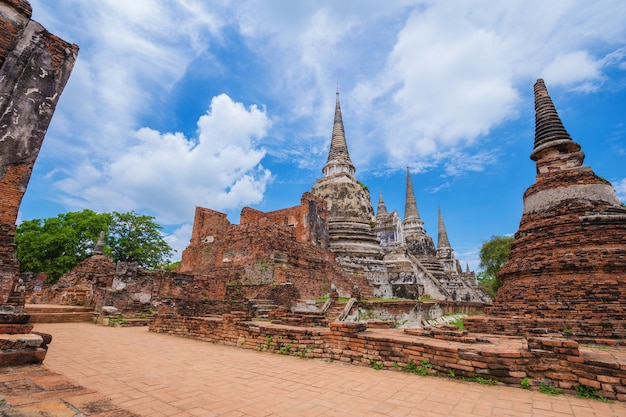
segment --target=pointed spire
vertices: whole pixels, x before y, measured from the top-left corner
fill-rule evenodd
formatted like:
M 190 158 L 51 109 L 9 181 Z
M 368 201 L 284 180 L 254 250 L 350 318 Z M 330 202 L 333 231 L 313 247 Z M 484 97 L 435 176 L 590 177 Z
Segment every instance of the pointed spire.
M 543 79 L 538 79 L 534 86 L 535 112 L 535 133 L 534 148 L 530 158 L 535 161 L 541 158 L 541 152 L 549 148 L 556 148 L 570 152 L 578 152 L 580 149 L 580 145 L 572 140 L 569 134 L 564 127 L 553 103 L 549 95 Z
M 416 203 L 415 196 L 412 184 L 411 177 L 408 166 L 407 169 L 406 191 L 405 206 L 405 211 L 404 220 L 406 221 L 410 218 L 415 218 L 419 219 L 420 218 Z
M 99 237 L 93 251 L 93 255 L 103 255 L 104 253 L 104 244 L 105 232 L 101 231 L 99 235 Z
M 324 176 L 328 176 L 337 173 L 346 172 L 354 176 L 355 168 L 350 159 L 346 141 L 339 99 L 339 93 L 337 90 L 336 95 L 336 104 L 334 120 L 329 154 L 328 155 L 327 164 L 323 167 Z
M 379 200 L 377 210 L 377 215 L 387 214 L 387 209 L 383 199 L 382 189 L 380 189 L 379 194 Z
M 447 234 L 441 211 L 438 205 L 438 238 L 437 249 L 447 248 L 451 248 L 450 243 Z

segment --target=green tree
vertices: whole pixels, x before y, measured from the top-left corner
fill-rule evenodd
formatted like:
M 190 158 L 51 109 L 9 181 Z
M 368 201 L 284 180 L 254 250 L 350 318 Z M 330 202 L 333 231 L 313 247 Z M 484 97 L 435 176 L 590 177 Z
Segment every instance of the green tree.
M 146 215 L 142 215 L 132 212 L 124 213 L 113 212 L 107 241 L 114 261 L 131 262 L 135 262 L 141 267 L 147 269 L 156 269 L 161 265 L 173 254 L 173 250 L 164 239 L 160 231 L 162 227 L 154 222 L 154 217 Z
M 104 251 L 116 261 L 135 262 L 142 268 L 150 269 L 159 268 L 173 253 L 172 249 L 163 238 L 160 232 L 161 226 L 154 222 L 154 217 L 133 213 L 106 213 L 98 214 L 90 210 L 84 210 L 80 212 L 69 212 L 53 218 L 24 221 L 17 227 L 15 235 L 16 255 L 22 272 L 45 273 L 47 277 L 47 282 L 56 283 L 63 274 L 67 273 L 92 254 L 99 235 L 101 231 L 108 232 L 107 245 Z
M 492 236 L 488 241 L 483 244 L 480 250 L 480 259 L 481 261 L 479 267 L 483 270 L 478 273 L 478 279 L 482 287 L 488 291 L 491 295 L 495 295 L 497 291 L 502 285 L 502 281 L 498 279 L 497 274 L 502 266 L 507 262 L 509 254 L 511 250 L 511 245 L 515 238 L 508 236 Z
M 15 235 L 16 255 L 22 272 L 26 271 L 36 273 L 45 272 L 48 282 L 55 283 L 63 275 L 91 255 L 100 231 L 106 231 L 111 218 L 109 214 L 98 214 L 90 210 L 84 210 L 80 212 L 69 212 L 53 218 L 24 221 L 17 227 Z

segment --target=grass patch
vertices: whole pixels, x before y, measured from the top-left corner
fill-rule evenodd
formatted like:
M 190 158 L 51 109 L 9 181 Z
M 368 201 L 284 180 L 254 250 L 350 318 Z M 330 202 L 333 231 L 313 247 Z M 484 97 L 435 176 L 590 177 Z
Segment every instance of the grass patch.
M 546 385 L 545 383 L 541 383 L 539 390 L 542 393 L 549 395 L 559 395 L 563 394 L 563 390 L 557 388 L 552 386 Z
M 406 366 L 402 368 L 403 372 L 410 372 L 422 376 L 428 376 L 428 369 L 432 369 L 432 365 L 428 359 L 423 359 L 420 363 L 420 365 L 418 365 L 412 360 L 409 361 Z
M 578 395 L 575 395 L 579 398 L 592 399 L 596 399 L 605 402 L 609 402 L 609 399 L 600 394 L 596 388 L 583 384 L 579 384 L 573 387 Z
M 523 389 L 527 389 L 527 390 L 531 388 L 530 381 L 528 377 L 524 377 L 526 378 L 521 379 L 520 383 L 520 387 Z
M 479 383 L 479 384 L 488 385 L 497 385 L 498 383 L 498 381 L 490 378 L 485 378 L 478 376 L 476 378 L 475 376 L 475 381 Z
M 455 326 L 460 330 L 464 330 L 464 325 L 463 320 L 465 319 L 461 318 L 459 319 L 458 319 L 449 323 L 450 325 L 454 325 Z
M 370 365 L 373 369 L 378 370 L 380 370 L 384 368 L 384 363 L 380 362 L 376 362 L 374 359 L 370 359 Z

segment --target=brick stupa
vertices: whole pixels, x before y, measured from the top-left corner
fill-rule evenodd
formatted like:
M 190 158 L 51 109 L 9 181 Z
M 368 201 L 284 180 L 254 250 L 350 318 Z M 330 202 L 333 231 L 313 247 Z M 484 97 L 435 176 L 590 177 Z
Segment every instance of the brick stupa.
M 584 155 L 579 144 L 573 141 L 561 122 L 543 81 L 539 79 L 534 86 L 536 121 L 534 148 L 531 157 L 537 168 L 536 182 L 524 192 L 524 210 L 508 261 L 501 269 L 499 275 L 503 282 L 492 307 L 486 309 L 487 316 L 466 319 L 467 327 L 472 331 L 512 334 L 532 332 L 559 332 L 583 339 L 590 338 L 625 339 L 626 333 L 626 210 L 617 197 L 611 184 L 594 173 L 590 167 L 582 166 Z

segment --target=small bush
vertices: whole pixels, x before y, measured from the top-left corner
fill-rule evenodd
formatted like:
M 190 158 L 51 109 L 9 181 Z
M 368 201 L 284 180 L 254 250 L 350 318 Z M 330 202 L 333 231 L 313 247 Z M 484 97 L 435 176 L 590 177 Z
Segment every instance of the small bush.
M 524 377 L 520 382 L 520 385 L 522 389 L 530 389 L 530 381 L 528 377 Z
M 544 383 L 542 383 L 539 388 L 539 392 L 549 395 L 558 395 L 563 394 L 563 391 L 555 387 L 547 385 Z
M 597 399 L 603 401 L 608 401 L 608 399 L 599 393 L 597 389 L 593 387 L 583 384 L 579 384 L 573 387 L 577 393 L 577 397 L 581 398 L 592 399 Z

